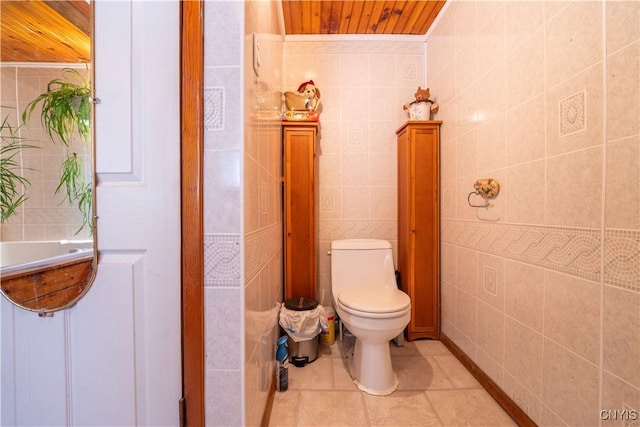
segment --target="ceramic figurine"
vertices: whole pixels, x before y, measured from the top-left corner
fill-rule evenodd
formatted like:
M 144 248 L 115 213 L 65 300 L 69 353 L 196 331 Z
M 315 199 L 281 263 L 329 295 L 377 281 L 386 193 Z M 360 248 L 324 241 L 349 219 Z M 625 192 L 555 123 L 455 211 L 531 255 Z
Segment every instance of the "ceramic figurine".
M 415 100 L 409 103 L 403 105 L 403 110 L 407 111 L 411 120 L 429 120 L 431 113 L 437 113 L 440 105 L 430 98 L 430 93 L 429 88 L 423 89 L 419 86 L 414 96 Z
M 315 111 L 318 109 L 320 102 L 320 92 L 314 83 L 312 79 L 299 85 L 297 92 L 288 91 L 284 93 L 286 105 L 288 111 Z

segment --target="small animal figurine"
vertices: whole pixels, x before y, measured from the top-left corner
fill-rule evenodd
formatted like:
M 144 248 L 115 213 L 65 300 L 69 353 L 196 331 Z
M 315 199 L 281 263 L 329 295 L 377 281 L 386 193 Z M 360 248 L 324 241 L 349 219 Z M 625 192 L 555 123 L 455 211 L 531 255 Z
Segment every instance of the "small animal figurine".
M 429 88 L 423 89 L 419 86 L 414 95 L 415 100 L 409 103 L 403 105 L 403 110 L 408 111 L 411 120 L 428 120 L 430 116 L 430 113 L 437 113 L 440 105 L 430 98 L 430 92 Z M 429 108 L 427 108 L 427 103 L 431 104 Z
M 288 91 L 284 93 L 287 110 L 292 111 L 316 111 L 320 103 L 320 92 L 313 81 L 314 80 L 309 80 L 309 81 L 301 83 L 298 88 L 297 92 Z

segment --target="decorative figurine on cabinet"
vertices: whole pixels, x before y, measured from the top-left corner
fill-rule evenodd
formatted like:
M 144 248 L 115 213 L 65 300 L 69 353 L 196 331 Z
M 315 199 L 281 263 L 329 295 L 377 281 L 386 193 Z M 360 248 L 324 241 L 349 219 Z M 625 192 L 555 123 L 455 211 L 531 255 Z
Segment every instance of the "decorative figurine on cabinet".
M 430 92 L 429 88 L 423 89 L 419 86 L 414 95 L 415 100 L 409 103 L 403 105 L 403 110 L 408 111 L 410 120 L 429 120 L 431 113 L 437 113 L 440 105 L 430 98 Z
M 284 99 L 285 107 L 284 120 L 291 121 L 318 121 L 319 115 L 318 109 L 320 104 L 320 91 L 316 86 L 312 79 L 300 84 L 296 92 L 288 91 L 284 93 Z

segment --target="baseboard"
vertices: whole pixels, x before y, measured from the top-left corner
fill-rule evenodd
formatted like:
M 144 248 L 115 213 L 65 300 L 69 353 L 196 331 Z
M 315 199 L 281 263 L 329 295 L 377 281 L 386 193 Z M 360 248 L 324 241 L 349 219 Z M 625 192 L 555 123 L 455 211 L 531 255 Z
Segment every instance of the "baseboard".
M 477 380 L 497 402 L 520 427 L 538 426 L 490 377 L 450 339 L 442 332 L 439 339 Z
M 261 422 L 261 427 L 268 427 L 270 422 L 270 418 L 274 400 L 276 391 L 275 383 L 276 379 L 274 376 L 269 392 L 263 415 Z

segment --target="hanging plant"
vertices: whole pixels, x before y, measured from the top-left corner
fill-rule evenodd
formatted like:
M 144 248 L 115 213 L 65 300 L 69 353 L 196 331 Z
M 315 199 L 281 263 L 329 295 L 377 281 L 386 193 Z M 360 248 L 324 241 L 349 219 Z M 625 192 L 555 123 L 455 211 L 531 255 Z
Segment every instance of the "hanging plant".
M 56 141 L 56 137 L 66 146 L 70 145 L 73 136 L 76 132 L 86 144 L 91 135 L 91 91 L 90 82 L 85 79 L 81 73 L 74 69 L 66 68 L 62 70 L 62 78 L 52 80 L 48 83 L 46 91 L 28 104 L 22 115 L 23 122 L 28 123 L 36 107 L 40 105 L 41 109 L 40 120 L 52 141 Z M 71 205 L 76 204 L 82 214 L 83 222 L 76 234 L 88 224 L 93 234 L 92 209 L 92 184 L 85 181 L 81 159 L 74 153 L 69 153 L 61 167 L 60 180 L 54 194 L 58 194 L 64 187 L 65 193 L 65 198 Z
M 75 129 L 85 142 L 91 133 L 90 83 L 75 69 L 65 68 L 62 72 L 63 78 L 50 81 L 47 86 L 47 90 L 28 104 L 22 115 L 23 122 L 28 123 L 33 112 L 37 106 L 41 104 L 41 122 L 51 139 L 55 141 L 54 134 L 58 137 L 63 144 L 68 146 Z
M 26 188 L 30 183 L 28 179 L 20 174 L 22 169 L 20 162 L 16 158 L 20 153 L 23 148 L 34 148 L 34 146 L 24 144 L 18 133 L 19 127 L 14 127 L 9 124 L 8 117 L 4 117 L 0 125 L 0 223 L 4 223 L 7 219 L 15 214 L 17 210 L 27 199 L 25 192 Z
M 64 186 L 65 192 L 65 200 L 72 205 L 76 204 L 83 217 L 83 222 L 80 228 L 76 232 L 77 235 L 87 224 L 93 233 L 93 224 L 91 220 L 92 196 L 92 186 L 84 180 L 82 162 L 75 152 L 68 155 L 64 161 L 61 168 L 60 181 L 54 193 L 57 195 Z

